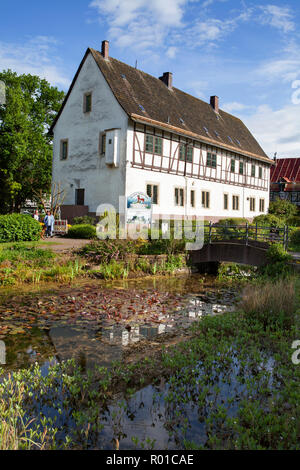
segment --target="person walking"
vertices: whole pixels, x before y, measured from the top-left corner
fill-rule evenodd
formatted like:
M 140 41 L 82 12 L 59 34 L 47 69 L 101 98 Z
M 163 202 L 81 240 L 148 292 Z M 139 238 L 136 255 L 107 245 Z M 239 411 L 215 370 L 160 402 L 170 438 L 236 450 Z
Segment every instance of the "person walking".
M 46 229 L 46 237 L 53 237 L 54 225 L 54 221 L 55 221 L 54 217 L 51 212 L 52 211 L 47 211 L 47 215 L 45 217 L 44 222 Z
M 34 213 L 33 218 L 39 222 L 39 215 L 38 210 L 35 210 Z

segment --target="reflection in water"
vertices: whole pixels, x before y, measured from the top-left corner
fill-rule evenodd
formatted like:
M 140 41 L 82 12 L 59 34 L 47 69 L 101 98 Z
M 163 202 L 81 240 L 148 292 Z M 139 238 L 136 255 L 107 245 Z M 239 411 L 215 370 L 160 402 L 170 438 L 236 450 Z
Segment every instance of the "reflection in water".
M 150 340 L 158 335 L 188 328 L 192 322 L 206 315 L 216 315 L 231 310 L 235 299 L 235 292 L 226 290 L 219 290 L 201 284 L 197 276 L 185 278 L 167 278 L 121 282 L 115 283 L 111 289 L 106 289 L 104 296 L 107 305 L 114 309 L 120 308 L 118 299 L 124 297 L 121 307 L 135 312 L 140 302 L 145 303 L 144 310 L 145 314 L 141 316 L 139 312 L 133 313 L 129 319 L 109 319 L 100 315 L 91 315 L 85 312 L 85 304 L 81 305 L 80 318 L 66 312 L 62 319 L 51 319 L 45 320 L 45 316 L 38 317 L 35 324 L 30 323 L 27 329 L 5 339 L 7 354 L 7 370 L 27 367 L 36 362 L 42 363 L 52 357 L 59 361 L 75 358 L 86 370 L 94 365 L 109 367 L 111 363 L 122 359 L 123 349 L 141 340 Z M 89 296 L 85 286 L 75 292 L 75 297 L 68 297 L 68 292 L 64 293 L 64 299 L 71 303 L 71 312 L 77 297 L 89 306 L 91 298 L 97 298 L 93 290 Z M 22 328 L 26 323 L 26 317 L 21 324 Z M 64 303 L 61 308 L 70 308 Z M 95 312 L 98 304 L 93 304 Z M 102 296 L 99 301 L 103 302 Z

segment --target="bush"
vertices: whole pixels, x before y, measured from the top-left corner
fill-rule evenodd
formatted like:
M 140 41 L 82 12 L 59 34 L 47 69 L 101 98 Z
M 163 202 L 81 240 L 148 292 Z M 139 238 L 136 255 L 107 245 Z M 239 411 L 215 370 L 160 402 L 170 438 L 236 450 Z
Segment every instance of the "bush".
M 85 215 L 87 216 L 77 217 L 76 216 L 73 220 L 73 225 L 92 225 L 92 226 L 96 225 L 96 218 L 89 216 Z
M 248 286 L 245 290 L 243 294 L 241 305 L 247 319 L 251 322 L 257 322 L 261 323 L 264 329 L 275 327 L 289 328 L 294 324 L 295 306 L 295 289 L 294 282 L 282 279 L 274 283 L 269 282 L 264 285 L 252 286 Z
M 290 218 L 296 216 L 298 213 L 298 207 L 289 201 L 277 199 L 276 201 L 270 203 L 269 210 L 269 214 L 272 214 L 280 218 L 285 222 Z
M 135 241 L 121 240 L 115 239 L 117 240 L 101 240 L 95 241 L 83 247 L 79 252 L 80 255 L 84 256 L 93 262 L 99 264 L 107 264 L 114 260 L 114 261 L 125 260 L 129 254 L 135 253 L 136 249 L 140 246 L 140 241 Z
M 300 227 L 300 216 L 295 216 L 288 218 L 286 222 L 287 224 L 288 225 L 294 227 Z
M 290 238 L 290 242 L 292 245 L 296 245 L 300 246 L 300 228 L 298 228 L 291 233 Z
M 291 274 L 292 270 L 291 266 L 287 263 L 292 260 L 292 257 L 285 251 L 284 247 L 280 244 L 274 244 L 270 246 L 267 252 L 267 257 L 268 261 L 267 265 L 260 268 L 261 274 L 267 277 L 275 279 L 286 278 Z
M 96 227 L 91 225 L 85 224 L 81 224 L 83 225 L 76 225 L 71 227 L 68 232 L 67 237 L 67 238 L 82 239 L 92 239 L 96 238 Z
M 30 241 L 37 241 L 40 239 L 42 228 L 38 221 L 37 221 L 28 215 L 16 214 L 12 214 L 8 215 L 0 215 L 0 242 Z
M 253 219 L 253 224 L 251 225 L 258 225 L 258 227 L 263 227 L 282 228 L 284 225 L 284 221 L 275 215 L 273 214 L 263 214 L 259 216 L 258 216 Z
M 226 240 L 237 239 L 245 237 L 245 228 L 239 228 L 239 226 L 245 227 L 248 222 L 249 225 L 249 220 L 242 218 L 229 218 L 225 219 L 219 221 L 216 225 L 222 228 L 214 229 L 213 228 L 212 233 L 213 239 L 218 239 L 220 238 Z M 206 228 L 205 234 L 206 232 L 206 236 L 208 232 Z

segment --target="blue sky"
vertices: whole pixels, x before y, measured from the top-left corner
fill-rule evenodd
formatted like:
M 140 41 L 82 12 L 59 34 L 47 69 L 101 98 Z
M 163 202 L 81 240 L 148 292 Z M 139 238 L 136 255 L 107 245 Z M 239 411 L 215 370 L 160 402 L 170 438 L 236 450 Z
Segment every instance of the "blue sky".
M 277 151 L 278 156 L 300 157 L 300 0 L 275 1 L 251 0 L 57 0 L 46 1 L 34 0 L 1 0 L 0 11 L 1 24 L 0 35 L 0 70 L 10 68 L 20 73 L 34 73 L 48 79 L 50 83 L 66 91 L 88 45 L 99 50 L 103 39 L 110 40 L 110 55 L 133 66 L 137 60 L 139 69 L 158 77 L 167 70 L 174 73 L 174 86 L 207 101 L 211 95 L 216 94 L 220 97 L 221 108 L 243 119 L 270 157 Z

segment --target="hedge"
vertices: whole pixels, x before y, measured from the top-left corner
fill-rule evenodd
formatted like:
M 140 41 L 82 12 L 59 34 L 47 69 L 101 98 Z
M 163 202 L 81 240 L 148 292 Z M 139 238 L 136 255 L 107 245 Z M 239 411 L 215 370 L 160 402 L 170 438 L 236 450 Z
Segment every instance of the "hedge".
M 0 215 L 0 242 L 3 243 L 7 242 L 24 241 L 39 241 L 41 234 L 41 226 L 37 220 L 33 219 L 30 215 L 14 214 L 7 215 Z
M 67 238 L 82 239 L 95 239 L 96 237 L 96 227 L 88 224 L 82 224 L 80 225 L 75 225 L 69 228 L 68 235 L 67 233 Z

